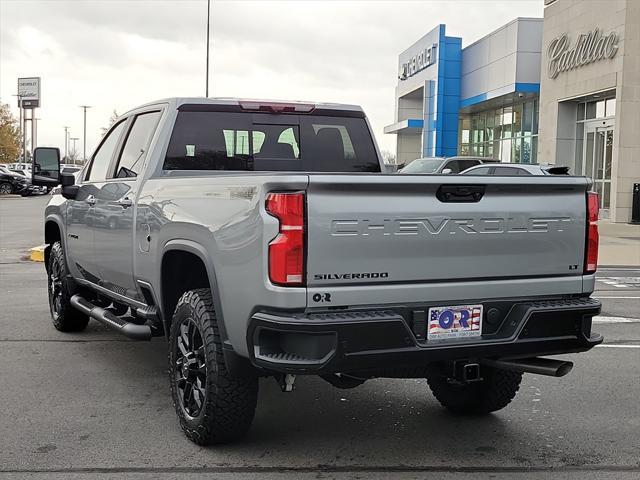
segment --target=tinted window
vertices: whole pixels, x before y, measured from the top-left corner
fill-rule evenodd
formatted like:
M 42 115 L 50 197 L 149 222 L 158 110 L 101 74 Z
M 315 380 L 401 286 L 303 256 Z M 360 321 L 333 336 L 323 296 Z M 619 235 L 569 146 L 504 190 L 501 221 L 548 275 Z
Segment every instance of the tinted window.
M 261 171 L 285 171 L 289 170 L 354 172 L 361 171 L 380 171 L 376 153 L 365 119 L 307 115 L 284 116 L 283 124 L 253 123 L 254 115 L 250 113 L 180 111 L 170 141 L 164 166 L 168 170 L 238 170 Z
M 137 176 L 142 165 L 142 159 L 143 159 L 156 128 L 161 112 L 150 112 L 136 116 L 133 125 L 130 130 L 116 169 L 116 177 L 120 178 L 133 177 Z
M 87 179 L 89 181 L 98 181 L 105 180 L 111 160 L 119 139 L 124 129 L 125 121 L 122 121 L 109 132 L 97 151 L 94 155 Z
M 408 165 L 400 170 L 399 173 L 405 174 L 420 173 L 434 173 L 441 166 L 445 159 L 437 158 L 428 158 L 426 159 L 417 159 L 413 161 Z
M 474 175 L 487 175 L 490 173 L 491 167 L 479 167 L 481 168 L 477 168 L 465 173 L 465 174 Z
M 494 175 L 504 176 L 525 175 L 529 173 L 524 170 L 519 168 L 507 167 L 495 167 Z
M 298 126 L 268 125 L 254 125 L 253 134 L 253 151 L 255 158 L 292 159 L 300 159 L 299 136 L 299 130 Z
M 459 160 L 460 170 L 461 171 L 463 171 L 467 169 L 480 164 L 480 160 Z
M 448 162 L 447 162 L 443 169 L 450 169 L 452 173 L 456 174 L 465 168 L 461 168 L 461 165 L 462 161 L 457 160 L 453 160 Z

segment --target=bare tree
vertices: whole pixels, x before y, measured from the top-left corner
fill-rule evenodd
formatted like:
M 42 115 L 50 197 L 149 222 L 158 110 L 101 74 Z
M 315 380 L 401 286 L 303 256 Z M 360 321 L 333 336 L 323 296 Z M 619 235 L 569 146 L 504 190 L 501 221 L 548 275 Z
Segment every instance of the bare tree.
M 109 122 L 107 126 L 101 128 L 102 134 L 104 136 L 114 124 L 118 118 L 120 116 L 119 115 L 115 109 L 114 109 L 109 119 Z
M 396 163 L 396 155 L 393 153 L 387 150 L 382 150 L 381 153 L 383 160 L 384 163 L 387 164 L 395 165 Z

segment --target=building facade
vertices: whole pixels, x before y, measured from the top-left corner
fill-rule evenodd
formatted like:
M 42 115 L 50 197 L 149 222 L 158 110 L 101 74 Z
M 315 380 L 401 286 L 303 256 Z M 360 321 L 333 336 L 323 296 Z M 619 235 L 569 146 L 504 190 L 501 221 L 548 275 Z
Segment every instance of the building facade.
M 465 155 L 484 156 L 506 161 L 535 162 L 537 149 L 537 115 L 540 84 L 540 71 L 542 31 L 542 19 L 518 18 L 463 49 L 461 37 L 447 37 L 445 24 L 438 26 L 400 54 L 396 101 L 395 122 L 385 128 L 385 133 L 397 134 L 397 163 L 405 164 L 419 157 Z M 429 51 L 428 61 L 422 61 L 425 51 Z
M 632 185 L 640 182 L 640 0 L 545 0 L 541 86 L 539 120 L 540 126 L 538 147 L 540 156 L 552 163 L 570 166 L 574 174 L 591 176 L 594 182 L 594 190 L 600 194 L 602 215 L 616 222 L 628 222 L 631 218 Z
M 396 163 L 404 165 L 419 157 L 465 155 L 488 157 L 505 162 L 528 163 L 553 163 L 569 166 L 571 174 L 591 176 L 594 182 L 594 190 L 600 194 L 602 216 L 617 222 L 630 221 L 633 184 L 640 183 L 640 0 L 540 0 L 545 2 L 544 18 L 518 18 L 463 49 L 461 37 L 446 36 L 446 25 L 439 25 L 400 54 L 395 100 L 395 122 L 384 129 L 385 133 L 397 135 Z

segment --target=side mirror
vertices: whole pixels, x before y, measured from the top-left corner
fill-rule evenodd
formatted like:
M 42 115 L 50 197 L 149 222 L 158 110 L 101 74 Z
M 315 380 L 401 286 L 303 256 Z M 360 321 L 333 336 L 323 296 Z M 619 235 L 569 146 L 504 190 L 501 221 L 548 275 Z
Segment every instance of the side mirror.
M 441 173 L 444 174 L 450 174 L 452 173 L 452 169 L 450 168 L 447 168 L 443 169 Z
M 36 147 L 33 153 L 32 176 L 32 183 L 39 186 L 54 187 L 60 183 L 60 152 L 58 148 L 48 147 Z
M 70 173 L 61 173 L 60 176 L 61 189 L 61 193 L 64 198 L 71 199 L 75 199 L 79 190 L 79 186 L 75 184 L 75 178 L 74 174 Z

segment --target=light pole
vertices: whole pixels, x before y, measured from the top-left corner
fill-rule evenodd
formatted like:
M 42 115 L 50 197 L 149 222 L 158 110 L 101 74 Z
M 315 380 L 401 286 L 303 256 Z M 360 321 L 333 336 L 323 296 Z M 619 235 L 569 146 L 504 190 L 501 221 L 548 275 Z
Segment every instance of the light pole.
M 205 97 L 209 97 L 209 61 L 210 39 L 210 0 L 207 0 L 207 21 L 206 44 L 206 84 L 205 93 L 206 91 Z
M 71 137 L 70 139 L 73 143 L 73 150 L 72 150 L 73 160 L 74 166 L 76 163 L 76 155 L 77 151 L 76 146 L 76 141 L 80 139 L 77 137 Z
M 64 154 L 65 162 L 68 155 L 68 132 L 69 128 L 68 126 L 64 126 L 65 134 L 65 139 L 64 143 L 65 147 L 65 156 Z
M 83 158 L 83 162 L 86 162 L 86 127 L 87 109 L 92 107 L 91 106 L 85 105 L 81 105 L 80 108 L 83 108 Z

